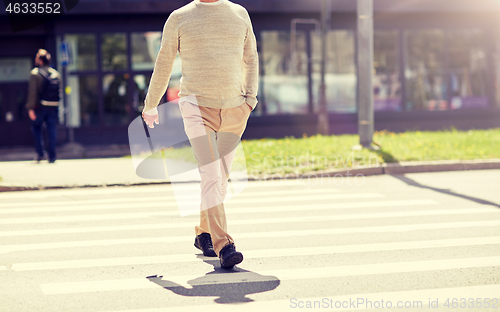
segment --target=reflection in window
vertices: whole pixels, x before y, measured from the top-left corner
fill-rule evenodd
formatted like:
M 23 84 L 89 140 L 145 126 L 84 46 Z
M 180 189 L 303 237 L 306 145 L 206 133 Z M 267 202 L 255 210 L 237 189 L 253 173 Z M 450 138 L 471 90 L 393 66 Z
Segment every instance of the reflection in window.
M 96 51 L 96 36 L 93 34 L 68 34 L 64 36 L 64 40 L 69 43 L 70 50 L 72 54 L 72 63 L 68 65 L 68 71 L 86 71 L 97 70 Z
M 483 34 L 482 30 L 452 30 L 447 33 L 448 56 L 450 85 L 451 89 L 451 100 L 450 109 L 471 108 L 481 108 L 488 107 L 489 103 L 486 90 L 487 74 L 486 52 L 484 47 Z
M 144 107 L 144 102 L 147 92 L 151 78 L 151 74 L 145 75 L 139 74 L 134 76 L 134 88 L 133 101 L 132 108 L 134 112 L 133 119 L 137 116 L 141 115 L 142 111 Z M 173 88 L 171 84 L 178 85 L 180 79 L 173 77 L 174 81 L 170 80 L 169 88 L 167 90 L 166 94 L 167 102 L 170 102 L 178 100 L 178 95 L 177 95 L 179 91 L 178 87 Z M 165 111 L 167 115 L 161 118 L 173 118 L 171 117 L 181 118 L 180 111 L 177 105 L 168 105 Z M 162 97 L 159 103 L 159 105 L 165 104 L 165 97 Z
M 119 70 L 123 70 L 127 69 L 127 44 L 126 37 L 125 33 L 114 33 L 110 34 L 103 34 L 101 38 L 101 45 L 102 69 L 105 71 Z
M 265 31 L 261 33 L 262 47 L 262 51 L 260 54 L 262 60 L 264 76 L 262 77 L 263 87 L 262 93 L 266 103 L 267 114 L 308 113 L 308 92 L 307 61 L 306 42 L 304 33 L 298 32 L 295 41 L 295 48 L 292 50 L 290 39 L 290 33 L 281 31 Z
M 144 102 L 149 86 L 151 78 L 151 74 L 147 75 L 136 75 L 133 77 L 134 83 L 134 90 L 133 97 L 132 108 L 134 112 L 134 116 L 141 115 L 142 111 L 144 107 Z
M 448 105 L 447 100 L 447 74 L 445 64 L 444 46 L 445 44 L 445 34 L 443 30 L 428 30 L 408 31 L 405 33 L 407 46 L 406 49 L 407 56 L 406 71 L 406 110 L 446 110 Z
M 6 102 L 4 98 L 6 96 L 6 92 L 4 90 L 0 90 L 0 123 L 1 123 L 5 120 L 4 107 L 7 105 L 3 104 Z
M 70 75 L 68 79 L 68 85 L 71 91 L 67 97 L 67 125 L 74 127 L 97 125 L 99 124 L 98 97 L 98 80 L 96 75 Z
M 132 70 L 150 70 L 154 68 L 155 61 L 161 46 L 161 32 L 146 32 L 144 33 L 132 33 L 131 37 L 132 51 Z
M 373 79 L 374 99 L 374 109 L 377 111 L 389 110 L 396 111 L 401 111 L 401 84 L 399 70 L 398 31 L 375 31 L 374 36 L 374 67 L 375 71 Z
M 406 65 L 407 93 L 407 109 L 442 110 L 468 108 L 481 108 L 490 106 L 486 88 L 487 75 L 486 54 L 482 30 L 468 29 L 461 30 L 430 30 L 410 31 L 406 33 L 408 61 Z
M 357 80 L 356 78 L 354 32 L 349 30 L 336 30 L 328 32 L 327 37 L 326 82 L 328 111 L 340 113 L 351 113 L 356 112 L 356 86 Z M 321 78 L 321 44 L 320 37 L 316 32 L 312 32 L 313 52 L 313 89 L 316 112 L 319 106 L 319 90 Z
M 104 121 L 105 125 L 126 125 L 129 121 L 129 115 L 130 107 L 127 103 L 127 90 L 128 74 L 122 75 L 108 74 L 103 77 L 104 112 Z
M 179 53 L 178 53 L 174 62 L 173 68 L 168 87 L 166 93 L 166 98 L 167 102 L 176 101 L 180 98 L 178 95 L 180 91 L 180 82 L 182 75 L 182 62 Z
M 15 120 L 21 121 L 26 119 L 27 121 L 28 117 L 25 113 L 24 113 L 26 109 L 25 106 L 27 98 L 27 95 L 26 90 L 21 88 L 13 91 L 14 92 L 13 96 L 14 103 L 11 103 L 15 105 L 17 111 L 16 113 Z

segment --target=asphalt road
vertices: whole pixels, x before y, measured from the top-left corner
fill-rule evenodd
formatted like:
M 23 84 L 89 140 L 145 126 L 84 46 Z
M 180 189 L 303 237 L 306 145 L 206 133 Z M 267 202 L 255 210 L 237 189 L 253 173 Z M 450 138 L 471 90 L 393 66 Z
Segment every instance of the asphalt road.
M 111 311 L 294 311 L 298 310 L 343 311 L 363 310 L 372 311 L 500 311 L 500 170 L 382 176 L 251 182 L 244 191 L 226 204 L 229 231 L 246 259 L 232 271 L 221 270 L 217 258 L 203 257 L 193 245 L 196 215 L 181 217 L 170 185 L 71 189 L 0 193 L 0 312 Z

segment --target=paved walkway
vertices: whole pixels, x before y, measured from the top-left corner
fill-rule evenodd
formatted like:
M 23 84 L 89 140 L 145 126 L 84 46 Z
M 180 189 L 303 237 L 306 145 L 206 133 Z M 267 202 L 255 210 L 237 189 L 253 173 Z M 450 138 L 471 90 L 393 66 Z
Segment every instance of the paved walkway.
M 39 163 L 32 161 L 22 161 L 0 162 L 0 191 L 15 188 L 60 188 L 94 186 L 133 185 L 163 183 L 168 183 L 171 179 L 148 179 L 142 178 L 136 175 L 132 159 L 122 157 L 120 158 L 86 159 L 79 159 L 57 160 L 54 164 L 49 164 L 46 160 Z M 175 181 L 181 182 L 186 181 L 199 181 L 199 175 L 194 169 L 178 176 Z M 175 161 L 175 168 L 184 167 L 191 170 L 194 164 L 189 164 L 183 161 Z M 157 170 L 165 170 L 164 166 Z
M 130 155 L 129 145 L 107 145 L 85 146 L 78 144 L 67 144 L 58 148 L 58 159 L 55 164 L 50 164 L 45 160 L 38 163 L 33 160 L 36 155 L 32 147 L 19 147 L 4 149 L 0 149 L 0 191 L 14 190 L 18 189 L 47 188 L 97 186 L 150 184 L 155 183 L 167 183 L 170 179 L 145 179 L 136 175 L 132 158 L 123 156 Z M 192 173 L 182 175 L 182 180 L 189 181 L 198 180 Z M 192 164 L 188 164 L 182 161 L 176 161 L 176 166 L 192 168 Z
M 109 158 L 105 159 L 88 159 L 66 160 L 58 160 L 53 165 L 44 160 L 38 164 L 34 161 L 22 161 L 0 162 L 0 175 L 2 179 L 0 186 L 35 187 L 50 187 L 61 186 L 66 187 L 75 186 L 98 185 L 127 184 L 133 184 L 150 182 L 154 181 L 161 182 L 161 180 L 147 180 L 139 177 L 135 174 L 133 164 L 131 158 Z
M 50 164 L 46 161 L 36 163 L 33 159 L 35 155 L 32 148 L 0 149 L 0 191 L 31 189 L 80 187 L 91 186 L 137 185 L 146 184 L 168 183 L 170 179 L 145 179 L 136 175 L 133 160 L 129 157 L 122 157 L 131 154 L 128 145 L 96 146 L 84 147 L 78 144 L 68 145 L 58 149 L 58 159 L 55 164 Z M 399 174 L 427 172 L 500 169 L 500 159 L 490 160 L 448 161 L 404 162 L 369 168 L 351 168 L 320 173 L 332 176 L 337 175 L 361 175 L 366 176 L 386 174 Z M 199 181 L 197 170 L 193 170 L 193 165 L 183 161 L 175 161 L 169 165 L 176 171 L 185 173 L 176 176 L 176 181 Z M 296 177 L 310 178 L 307 173 Z M 311 176 L 316 177 L 319 172 L 312 172 Z M 158 168 L 158 170 L 165 170 L 165 168 Z M 152 170 L 157 170 L 155 166 Z

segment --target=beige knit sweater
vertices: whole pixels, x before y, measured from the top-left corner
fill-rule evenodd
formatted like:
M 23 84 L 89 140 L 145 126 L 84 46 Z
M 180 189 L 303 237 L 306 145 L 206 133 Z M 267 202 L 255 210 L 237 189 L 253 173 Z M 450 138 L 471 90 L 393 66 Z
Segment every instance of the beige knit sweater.
M 176 10 L 170 15 L 164 27 L 161 48 L 154 69 L 145 103 L 144 111 L 152 112 L 158 105 L 167 88 L 177 52 L 179 52 L 182 62 L 182 74 L 179 97 L 195 96 L 199 106 L 215 108 L 227 108 L 236 107 L 245 103 L 255 108 L 257 101 L 259 70 L 256 41 L 249 15 L 244 7 L 226 0 L 222 0 L 212 3 L 204 3 L 196 0 Z

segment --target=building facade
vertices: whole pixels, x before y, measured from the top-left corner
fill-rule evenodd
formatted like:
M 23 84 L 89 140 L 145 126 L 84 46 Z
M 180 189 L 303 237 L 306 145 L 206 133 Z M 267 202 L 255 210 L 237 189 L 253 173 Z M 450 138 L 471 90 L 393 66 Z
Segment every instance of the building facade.
M 186 4 L 188 0 L 81 0 L 72 11 L 53 21 L 32 29 L 12 34 L 6 15 L 0 15 L 0 129 L 0 146 L 27 145 L 32 143 L 27 112 L 24 107 L 29 74 L 37 49 L 44 48 L 53 54 L 55 67 L 63 73 L 65 90 L 60 112 L 60 143 L 68 141 L 68 128 L 73 128 L 74 141 L 85 144 L 126 143 L 128 123 L 140 114 L 160 44 L 162 27 L 171 11 Z M 452 127 L 462 129 L 500 127 L 500 0 L 407 0 L 403 1 L 374 0 L 375 10 L 374 67 L 373 71 L 375 111 L 375 129 L 396 131 L 415 130 L 434 130 Z M 259 104 L 251 116 L 245 136 L 251 138 L 311 135 L 316 132 L 321 64 L 320 38 L 316 22 L 320 17 L 321 0 L 233 0 L 249 10 L 257 39 L 260 58 L 260 78 Z M 356 0 L 332 0 L 332 23 L 327 37 L 326 84 L 331 134 L 357 133 Z M 180 77 L 180 59 L 175 65 L 164 101 L 176 101 Z M 66 42 L 71 56 L 69 66 L 62 65 L 61 42 Z

